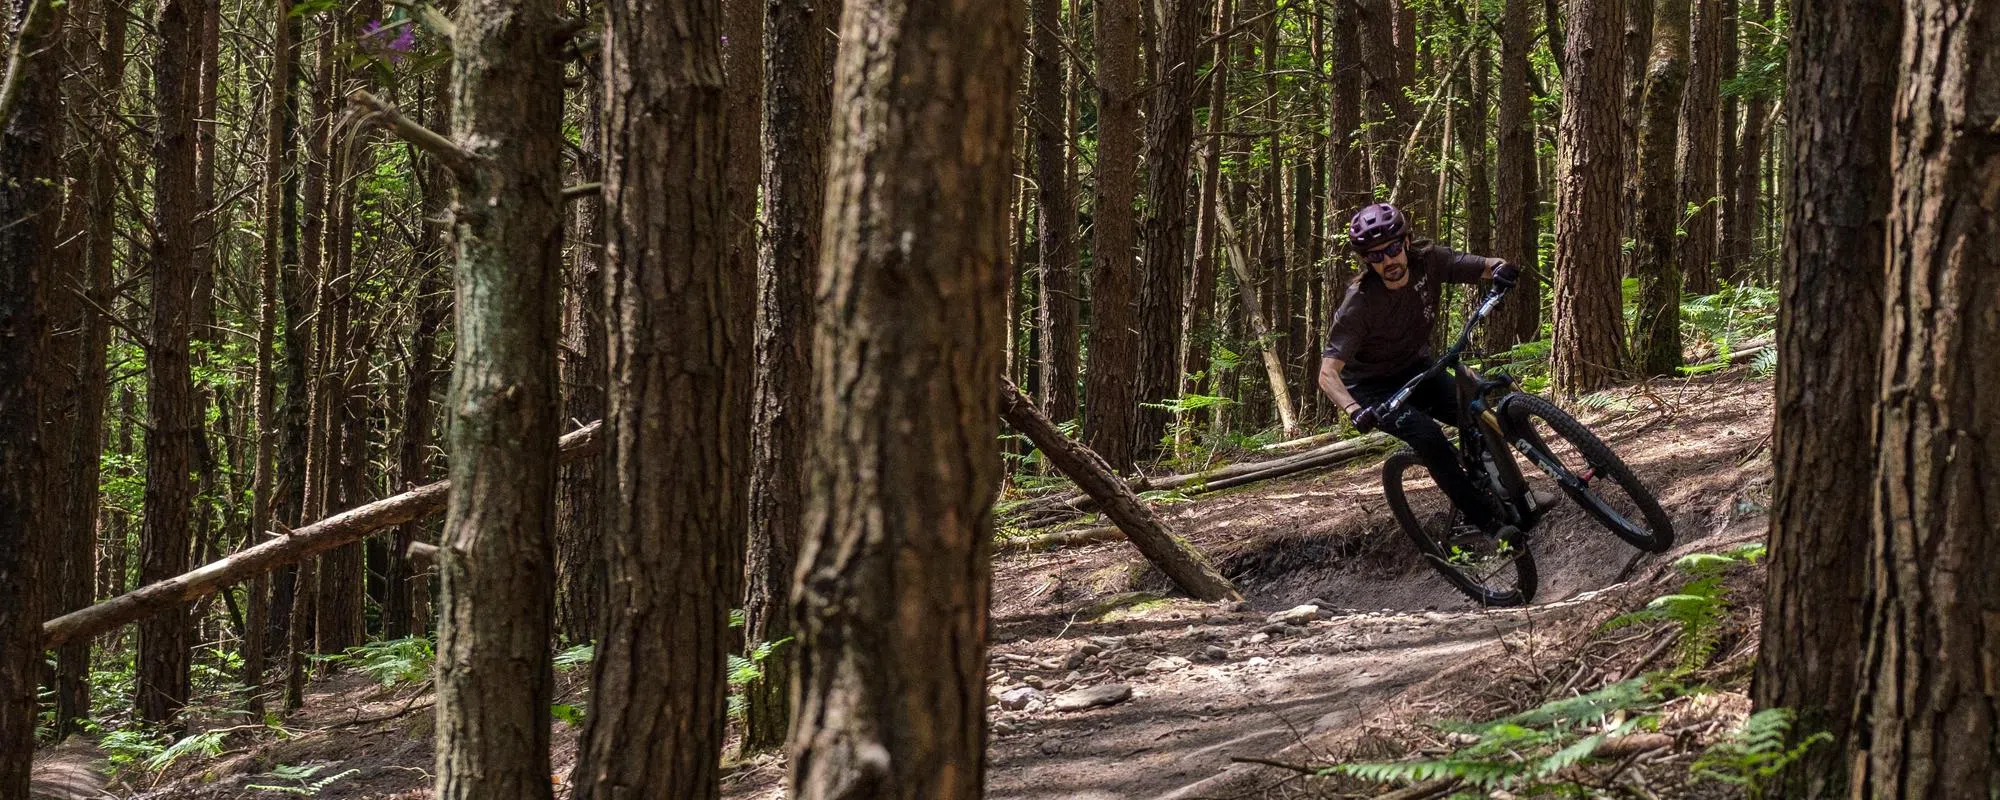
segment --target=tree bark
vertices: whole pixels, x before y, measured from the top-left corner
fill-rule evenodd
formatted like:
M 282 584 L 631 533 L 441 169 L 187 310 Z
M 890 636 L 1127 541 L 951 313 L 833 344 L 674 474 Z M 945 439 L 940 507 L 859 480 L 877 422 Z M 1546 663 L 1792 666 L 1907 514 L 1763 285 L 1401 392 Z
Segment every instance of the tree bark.
M 21 71 L 13 113 L 0 117 L 0 174 L 9 178 L 0 182 L 0 342 L 0 440 L 7 444 L 0 448 L 0 584 L 10 589 L 0 593 L 0 796 L 27 797 L 37 715 L 36 688 L 42 672 L 41 648 L 36 646 L 35 619 L 41 612 L 43 535 L 35 528 L 36 510 L 45 487 L 41 381 L 48 342 L 47 320 L 40 305 L 49 280 L 47 254 L 55 247 L 62 124 L 58 76 L 62 64 L 45 51 L 14 66 Z M 52 8 L 29 0 L 17 0 L 10 7 L 9 26 L 24 54 L 45 47 L 49 33 L 59 30 Z
M 1147 191 L 1145 225 L 1145 277 L 1140 288 L 1139 403 L 1171 403 L 1179 398 L 1182 321 L 1180 311 L 1191 253 L 1189 203 L 1195 78 L 1200 66 L 1197 46 L 1203 26 L 1205 5 L 1198 0 L 1164 0 L 1162 30 L 1146 130 Z M 1142 405 L 1138 411 L 1134 444 L 1136 457 L 1146 459 L 1157 455 L 1161 440 L 1173 420 L 1173 412 Z
M 766 5 L 764 125 L 763 239 L 759 279 L 750 486 L 750 541 L 746 560 L 745 641 L 749 647 L 790 638 L 790 585 L 800 543 L 808 439 L 812 424 L 812 347 L 814 279 L 818 269 L 835 42 L 830 34 L 839 25 L 840 2 L 803 3 L 773 0 Z M 762 678 L 745 689 L 745 752 L 782 748 L 791 719 L 788 693 L 798 648 L 784 644 L 762 663 Z
M 68 146 L 61 172 L 72 180 L 62 206 L 52 279 L 44 283 L 46 323 L 51 334 L 44 366 L 54 373 L 40 385 L 48 408 L 43 431 L 50 448 L 43 454 L 52 479 L 45 508 L 52 518 L 40 528 L 54 533 L 54 543 L 44 551 L 49 557 L 50 612 L 59 613 L 89 605 L 93 600 L 94 528 L 99 506 L 99 469 L 103 447 L 103 414 L 108 395 L 105 349 L 108 326 L 104 316 L 91 310 L 86 300 L 106 293 L 95 280 L 93 257 L 97 240 L 111 237 L 110 228 L 92 229 L 96 209 L 112 201 L 90 177 L 104 153 L 95 146 Z M 103 59 L 88 21 L 94 14 L 122 25 L 123 9 L 115 15 L 92 2 L 66 4 L 60 42 L 61 102 L 100 130 L 109 130 L 108 93 L 96 85 Z M 55 703 L 54 737 L 58 740 L 80 730 L 89 713 L 90 648 L 86 645 L 67 647 L 57 652 L 52 684 Z M 90 145 L 115 144 L 114 136 Z M 77 128 L 88 139 L 89 125 Z
M 1182 311 L 1184 320 L 1182 373 L 1184 380 L 1183 393 L 1200 393 L 1203 387 L 1194 377 L 1207 371 L 1215 338 L 1214 326 L 1210 318 L 1216 280 L 1217 235 L 1216 224 L 1220 185 L 1223 180 L 1221 152 L 1225 143 L 1224 126 L 1228 108 L 1228 67 L 1232 20 L 1231 0 L 1217 0 L 1213 26 L 1215 45 L 1208 87 L 1209 97 L 1194 256 L 1194 270 Z
M 1189 596 L 1203 600 L 1241 599 L 1241 595 L 1200 551 L 1175 535 L 1097 455 L 1063 435 L 1050 418 L 1046 417 L 1010 382 L 1004 382 L 999 391 L 1001 414 L 1008 424 L 1034 441 L 1037 447 L 1067 476 L 1092 497 L 1144 556 Z
M 1990 128 L 2000 108 L 1989 79 L 1998 64 L 1991 43 L 2000 33 L 2000 5 L 1982 0 L 1920 0 L 1903 5 L 1902 68 L 1895 95 L 1880 388 L 1877 412 L 1872 551 L 1876 559 L 1867 611 L 1868 646 L 1861 677 L 1868 689 L 1868 729 L 1854 747 L 1868 758 L 1855 788 L 1874 797 L 1991 796 L 2000 790 L 2000 774 L 1993 769 L 2000 703 L 1992 666 L 2000 656 L 2000 622 L 1991 611 L 2000 600 L 1990 567 L 2000 536 L 2000 483 L 1990 465 L 2000 463 L 2000 402 L 1989 388 L 2000 384 L 2000 318 L 1993 305 L 2000 292 L 2000 260 L 1989 245 L 2000 235 L 2000 200 L 1993 191 L 2000 164 Z
M 1718 161 L 1716 151 L 1719 137 L 1720 67 L 1722 20 L 1719 0 L 1695 0 L 1690 75 L 1682 106 L 1678 162 L 1681 207 L 1696 209 L 1682 221 L 1686 234 L 1680 240 L 1676 258 L 1681 265 L 1686 291 L 1700 295 L 1714 293 L 1716 286 L 1714 263 L 1718 235 L 1717 214 Z
M 1033 138 L 1038 219 L 1037 230 L 1041 282 L 1038 315 L 1041 344 L 1041 403 L 1051 417 L 1065 421 L 1075 418 L 1077 410 L 1078 347 L 1077 252 L 1076 239 L 1077 215 L 1067 169 L 1068 116 L 1065 110 L 1063 68 L 1064 55 L 1060 11 L 1062 0 L 1030 0 L 1029 53 L 1031 60 L 1029 114 Z
M 1361 111 L 1365 69 L 1362 59 L 1358 27 L 1358 5 L 1345 0 L 1332 0 L 1330 28 L 1332 32 L 1333 74 L 1329 113 L 1331 135 L 1330 225 L 1336 233 L 1333 238 L 1339 243 L 1328 282 L 1329 305 L 1337 307 L 1344 295 L 1344 287 L 1355 270 L 1350 248 L 1346 246 L 1346 224 L 1352 214 L 1373 200 L 1373 188 L 1369 180 Z
M 605 320 L 605 290 L 602 254 L 606 245 L 605 206 L 601 194 L 574 204 L 578 244 L 570 278 L 566 280 L 563 330 L 568 343 L 560 360 L 564 386 L 563 423 L 565 427 L 603 418 L 607 412 L 606 388 L 609 340 Z M 608 564 L 604 557 L 602 510 L 608 499 L 603 466 L 597 459 L 568 464 L 559 472 L 557 520 L 557 631 L 570 643 L 593 641 L 601 626 Z M 583 145 L 577 167 L 581 180 L 603 181 L 604 139 L 602 130 L 603 90 L 601 59 L 593 59 L 584 66 L 585 118 L 582 123 Z
M 1814 747 L 1785 775 L 1787 797 L 1848 797 L 1846 766 L 1860 690 L 1854 665 L 1861 662 L 1864 620 L 1859 605 L 1828 599 L 1862 597 L 1868 591 L 1870 495 L 1875 450 L 1857 444 L 1871 439 L 1871 413 L 1855 399 L 1871 394 L 1879 384 L 1881 331 L 1869 322 L 1883 318 L 1885 221 L 1893 194 L 1890 160 L 1901 24 L 1900 3 L 1806 0 L 1793 9 L 1787 98 L 1792 158 L 1787 200 L 1773 450 L 1775 462 L 1765 614 L 1752 695 L 1761 708 L 1787 707 L 1799 713 L 1797 731 L 1827 731 L 1835 741 Z
M 1688 74 L 1689 0 L 1654 0 L 1653 46 L 1640 113 L 1637 202 L 1636 271 L 1640 281 L 1638 315 L 1633 334 L 1634 360 L 1642 375 L 1670 376 L 1683 364 L 1680 335 L 1680 309 L 1683 277 L 1676 251 L 1681 212 L 1675 162 L 1681 108 Z
M 1095 5 L 1099 130 L 1093 229 L 1092 316 L 1088 346 L 1091 365 L 1086 374 L 1085 441 L 1117 471 L 1131 471 L 1136 463 L 1135 432 L 1139 374 L 1132 366 L 1140 359 L 1140 340 L 1135 309 L 1133 248 L 1135 229 L 1136 163 L 1139 141 L 1139 119 L 1137 102 L 1140 0 L 1096 0 Z
M 803 646 L 797 684 L 798 716 L 791 738 L 790 785 L 797 798 L 978 798 L 985 784 L 985 649 L 993 502 L 1001 474 L 993 403 L 1000 389 L 1008 178 L 1012 160 L 1011 87 L 1016 83 L 1023 18 L 1015 4 L 965 0 L 929 4 L 857 0 L 845 10 L 834 97 L 847 112 L 832 138 L 820 313 L 813 346 L 819 415 L 813 440 L 805 540 L 795 586 L 794 617 Z
M 550 798 L 549 715 L 553 679 L 550 652 L 554 605 L 553 538 L 557 410 L 556 363 L 561 232 L 562 74 L 555 29 L 559 5 L 549 0 L 465 0 L 454 24 L 453 138 L 476 156 L 472 167 L 457 177 L 457 364 L 451 384 L 449 450 L 453 491 L 440 543 L 442 591 L 439 615 L 436 797 L 441 798 Z
M 1722 96 L 1718 145 L 1719 156 L 1718 173 L 1720 183 L 1715 205 L 1718 241 L 1716 253 L 1715 278 L 1735 283 L 1737 279 L 1736 257 L 1732 251 L 1736 212 L 1733 186 L 1737 176 L 1737 156 L 1740 100 L 1736 94 L 1729 93 Z M 1740 59 L 1739 24 L 1740 0 L 1722 0 L 1722 30 L 1720 34 L 1720 55 L 1721 81 L 1727 81 L 1737 76 Z
M 1498 307 L 1482 333 L 1485 346 L 1494 349 L 1510 347 L 1539 338 L 1542 288 L 1539 259 L 1537 152 L 1529 83 L 1534 34 L 1527 0 L 1504 0 L 1499 38 L 1500 69 L 1496 147 L 1496 256 L 1521 266 L 1522 275 L 1509 301 Z
M 452 483 L 448 480 L 420 486 L 394 496 L 336 514 L 295 529 L 259 534 L 268 540 L 227 557 L 43 623 L 40 630 L 44 646 L 53 647 L 84 639 L 183 605 L 226 587 L 310 558 L 383 529 L 434 514 L 446 507 Z M 556 443 L 556 464 L 592 457 L 601 450 L 600 425 L 592 425 L 564 436 Z
M 170 0 L 162 4 L 156 27 L 162 37 L 153 68 L 159 127 L 153 146 L 155 173 L 153 241 L 149 257 L 153 284 L 148 356 L 146 479 L 140 581 L 144 583 L 165 579 L 188 569 L 196 490 L 191 479 L 203 426 L 195 410 L 189 351 L 197 268 L 192 222 L 197 213 L 195 175 L 196 150 L 195 117 L 198 100 L 199 29 L 203 0 Z M 135 706 L 141 719 L 160 724 L 168 723 L 189 698 L 190 622 L 184 609 L 177 609 L 140 626 Z
M 1623 60 L 1619 5 L 1605 0 L 1574 0 L 1569 8 L 1568 40 L 1564 49 L 1563 104 L 1559 136 L 1560 172 L 1555 256 L 1554 343 L 1551 365 L 1553 389 L 1566 398 L 1603 388 L 1622 361 L 1619 273 L 1620 253 L 1619 197 L 1622 174 L 1619 132 Z
M 1765 92 L 1753 91 L 1743 98 L 1744 115 L 1740 145 L 1737 149 L 1735 181 L 1731 186 L 1734 210 L 1730 217 L 1731 228 L 1724 231 L 1721 247 L 1730 253 L 1731 272 L 1726 276 L 1732 283 L 1743 283 L 1752 279 L 1753 260 L 1756 256 L 1754 240 L 1760 224 L 1762 193 L 1765 120 L 1769 113 L 1769 97 Z M 1758 0 L 1755 23 L 1764 27 L 1772 23 L 1773 0 Z
M 266 88 L 264 128 L 265 158 L 262 191 L 264 238 L 258 273 L 257 371 L 254 392 L 255 445 L 252 510 L 243 548 L 254 547 L 270 527 L 275 504 L 276 438 L 279 432 L 276 422 L 278 295 L 279 275 L 284 267 L 285 232 L 284 197 L 292 161 L 291 82 L 297 51 L 290 22 L 293 6 L 290 0 L 278 0 L 273 5 L 273 56 Z M 248 708 L 260 714 L 264 709 L 263 683 L 270 630 L 269 577 L 261 574 L 246 583 L 245 626 L 242 648 L 242 681 L 249 689 Z
M 718 38 L 724 21 L 720 2 L 682 3 L 671 26 L 645 0 L 621 0 L 610 5 L 605 49 L 608 238 L 605 263 L 610 342 L 606 469 L 610 500 L 604 539 L 609 567 L 606 602 L 593 671 L 592 710 L 584 732 L 574 779 L 577 799 L 634 797 L 719 798 L 719 757 L 724 730 L 729 611 L 739 596 L 746 518 L 755 273 L 735 259 L 734 194 L 718 190 L 745 141 L 732 140 Z

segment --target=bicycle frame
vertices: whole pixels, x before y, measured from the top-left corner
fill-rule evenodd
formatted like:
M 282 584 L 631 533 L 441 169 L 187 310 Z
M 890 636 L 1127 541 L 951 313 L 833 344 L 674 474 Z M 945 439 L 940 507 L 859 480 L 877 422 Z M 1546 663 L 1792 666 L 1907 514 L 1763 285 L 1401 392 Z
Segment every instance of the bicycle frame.
M 1472 330 L 1493 311 L 1507 291 L 1495 286 L 1467 319 L 1456 341 L 1425 370 L 1408 382 L 1385 402 L 1378 413 L 1382 418 L 1392 418 L 1400 412 L 1418 385 L 1446 371 L 1451 372 L 1461 422 L 1472 423 L 1459 426 L 1459 456 L 1468 475 L 1486 477 L 1490 489 L 1501 502 L 1509 522 L 1524 528 L 1531 524 L 1536 513 L 1529 506 L 1527 482 L 1509 446 L 1504 424 L 1485 398 L 1497 390 L 1502 396 L 1511 391 L 1512 379 L 1504 375 L 1492 380 L 1483 380 L 1462 362 L 1463 351 L 1469 346 Z

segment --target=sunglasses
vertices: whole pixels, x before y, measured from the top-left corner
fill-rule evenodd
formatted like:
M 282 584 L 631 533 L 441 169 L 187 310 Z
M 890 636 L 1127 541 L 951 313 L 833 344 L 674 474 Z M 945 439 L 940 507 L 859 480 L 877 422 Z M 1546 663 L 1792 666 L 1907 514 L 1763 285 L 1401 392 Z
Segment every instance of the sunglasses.
M 1368 263 L 1378 264 L 1403 252 L 1404 246 L 1403 241 L 1396 241 L 1382 248 L 1364 252 L 1363 256 Z

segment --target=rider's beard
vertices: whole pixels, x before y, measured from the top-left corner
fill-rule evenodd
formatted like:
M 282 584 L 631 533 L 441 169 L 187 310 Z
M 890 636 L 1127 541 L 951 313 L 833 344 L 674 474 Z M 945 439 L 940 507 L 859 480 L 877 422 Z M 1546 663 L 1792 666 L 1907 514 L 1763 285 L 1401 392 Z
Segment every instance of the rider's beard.
M 1382 267 L 1380 271 L 1381 276 L 1385 281 L 1393 283 L 1400 281 L 1407 275 L 1407 265 L 1401 264 L 1387 264 Z

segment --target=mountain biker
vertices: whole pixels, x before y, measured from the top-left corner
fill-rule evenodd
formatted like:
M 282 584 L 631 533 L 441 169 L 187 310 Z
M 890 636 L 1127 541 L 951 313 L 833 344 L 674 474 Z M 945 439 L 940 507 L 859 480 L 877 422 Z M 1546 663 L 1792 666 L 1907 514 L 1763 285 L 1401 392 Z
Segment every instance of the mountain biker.
M 1356 211 L 1349 225 L 1350 244 L 1367 265 L 1349 287 L 1332 321 L 1318 379 L 1321 390 L 1349 415 L 1358 431 L 1367 432 L 1379 428 L 1406 442 L 1426 465 L 1435 481 L 1474 528 L 1492 536 L 1510 538 L 1518 534 L 1468 476 L 1438 422 L 1461 426 L 1452 379 L 1441 372 L 1414 388 L 1407 403 L 1391 418 L 1383 418 L 1376 408 L 1431 365 L 1431 345 L 1439 314 L 1442 283 L 1474 284 L 1488 278 L 1501 287 L 1511 287 L 1519 277 L 1519 267 L 1500 259 L 1463 254 L 1427 241 L 1413 241 L 1406 215 L 1389 203 L 1377 203 Z

